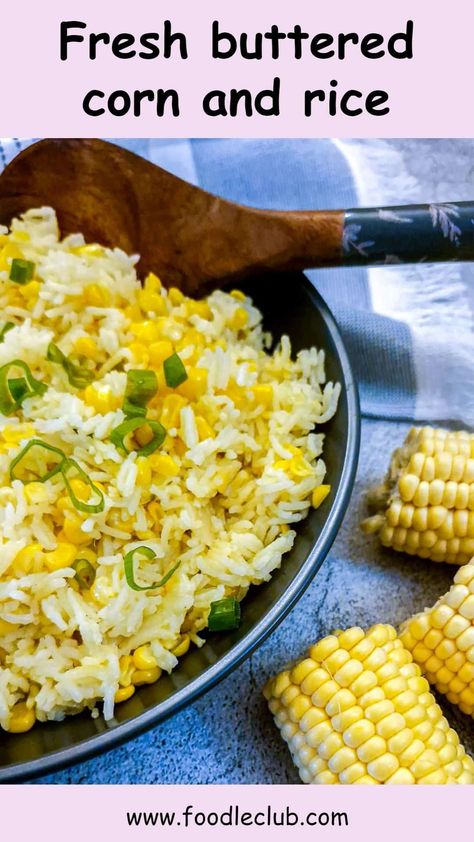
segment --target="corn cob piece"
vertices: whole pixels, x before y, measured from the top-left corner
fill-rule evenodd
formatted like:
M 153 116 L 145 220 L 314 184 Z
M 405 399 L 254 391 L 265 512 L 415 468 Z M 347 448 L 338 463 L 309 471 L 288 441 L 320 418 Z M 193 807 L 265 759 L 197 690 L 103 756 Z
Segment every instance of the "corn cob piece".
M 453 432 L 426 427 L 412 429 L 401 448 L 394 452 L 385 482 L 369 495 L 369 504 L 376 513 L 361 524 L 365 533 L 377 533 L 383 546 L 438 562 L 446 562 L 460 565 L 466 564 L 474 554 L 474 435 L 464 431 Z
M 391 625 L 376 625 L 366 632 L 356 627 L 326 637 L 310 648 L 308 657 L 269 681 L 263 691 L 276 723 L 289 747 L 303 782 L 317 784 L 474 784 L 474 761 L 467 755 L 454 730 L 450 728 L 417 665 Z
M 412 617 L 402 625 L 400 636 L 403 643 L 410 652 L 429 682 L 465 713 L 474 717 L 474 559 L 458 570 L 454 578 L 454 582 L 449 591 L 437 601 L 433 607 Z

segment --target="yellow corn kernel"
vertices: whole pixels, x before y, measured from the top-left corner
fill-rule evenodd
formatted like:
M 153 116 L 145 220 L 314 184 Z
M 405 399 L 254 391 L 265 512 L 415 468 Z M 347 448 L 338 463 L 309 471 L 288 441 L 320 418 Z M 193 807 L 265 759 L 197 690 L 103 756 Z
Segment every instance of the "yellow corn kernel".
M 7 425 L 1 429 L 1 435 L 7 444 L 15 445 L 20 443 L 24 439 L 33 437 L 35 433 L 35 428 L 32 424 L 22 423 L 15 425 Z
M 134 303 L 127 306 L 122 310 L 126 318 L 131 322 L 135 322 L 139 321 L 142 317 L 142 311 L 137 303 Z
M 177 645 L 171 650 L 173 655 L 177 658 L 184 656 L 189 650 L 191 641 L 190 640 L 189 635 L 183 635 Z
M 187 400 L 181 395 L 174 393 L 173 394 L 167 395 L 163 402 L 161 417 L 160 419 L 165 429 L 175 428 L 179 426 L 180 420 L 180 410 L 187 404 Z
M 119 683 L 122 687 L 128 687 L 132 682 L 132 676 L 135 669 L 132 656 L 130 655 L 125 655 L 120 658 L 119 664 L 120 668 Z
M 186 309 L 188 317 L 191 316 L 196 315 L 205 320 L 210 319 L 211 315 L 211 311 L 209 306 L 206 300 L 194 300 L 187 298 L 186 301 Z
M 41 282 L 33 280 L 21 287 L 20 290 L 23 296 L 28 302 L 32 304 L 37 300 L 41 286 Z
M 44 561 L 48 571 L 52 572 L 63 568 L 70 567 L 77 556 L 78 550 L 77 546 L 75 544 L 67 542 L 58 542 L 56 549 L 52 551 L 44 553 Z
M 159 291 L 154 291 L 146 288 L 138 291 L 137 298 L 138 302 L 142 311 L 146 313 L 153 313 L 158 316 L 165 316 L 168 310 L 166 299 Z
M 83 301 L 86 306 L 91 306 L 99 308 L 111 306 L 111 295 L 108 289 L 105 288 L 96 284 L 93 284 L 86 287 L 83 292 Z
M 18 552 L 15 557 L 13 563 L 13 568 L 16 575 L 27 575 L 32 572 L 35 560 L 42 551 L 42 546 L 38 543 L 32 543 Z
M 198 352 L 205 346 L 205 336 L 201 333 L 195 328 L 191 328 L 185 332 L 182 337 L 179 344 L 179 351 L 189 346 L 194 346 Z
M 137 687 L 144 684 L 152 684 L 156 682 L 160 677 L 162 672 L 159 666 L 151 669 L 145 670 L 135 670 L 132 677 L 134 682 Z
M 363 522 L 362 527 L 366 533 L 377 533 L 381 542 L 385 546 L 435 561 L 465 565 L 474 553 L 474 434 L 461 431 L 455 432 L 427 427 L 411 429 L 402 447 L 393 454 L 387 480 L 368 497 L 375 514 Z
M 82 527 L 83 519 L 78 514 L 72 513 L 68 513 L 65 517 L 63 527 L 63 533 L 68 542 L 75 545 L 86 544 L 91 542 L 91 536 L 88 534 L 82 531 Z
M 297 479 L 314 475 L 314 469 L 310 463 L 306 460 L 301 452 L 299 452 L 295 455 L 293 455 L 289 463 L 290 474 Z
M 0 618 L 0 636 L 5 636 L 17 630 L 18 628 L 18 624 L 14 624 Z
M 149 272 L 144 282 L 144 288 L 151 292 L 159 292 L 162 288 L 162 284 L 160 279 L 154 272 Z
M 133 661 L 137 670 L 151 670 L 157 668 L 157 661 L 151 650 L 150 646 L 146 645 L 142 645 L 135 650 L 133 654 Z
M 187 371 L 188 378 L 175 390 L 190 401 L 197 400 L 205 394 L 207 390 L 208 373 L 207 369 L 196 367 L 190 367 Z
M 141 486 L 146 488 L 150 485 L 152 476 L 151 473 L 151 468 L 148 461 L 147 457 L 138 457 L 136 464 L 137 466 L 137 484 Z
M 254 401 L 258 404 L 263 406 L 267 408 L 271 407 L 273 402 L 273 389 L 272 385 L 266 384 L 258 384 L 251 387 L 250 388 Z
M 12 242 L 7 242 L 0 251 L 0 271 L 9 271 L 11 266 L 11 261 L 14 259 L 22 259 L 23 255 L 22 251 Z
M 303 781 L 307 783 L 372 784 L 474 783 L 474 761 L 467 755 L 429 690 L 428 684 L 391 625 L 377 625 L 365 632 L 360 627 L 334 632 L 310 648 L 308 657 L 269 681 L 264 689 L 271 713 L 289 747 Z
M 149 343 L 156 342 L 160 337 L 160 332 L 157 323 L 154 321 L 148 320 L 130 324 L 130 330 L 139 341 L 145 343 Z
M 208 438 L 215 438 L 216 434 L 214 431 L 203 417 L 199 415 L 195 416 L 195 421 L 198 434 L 200 441 L 202 441 Z
M 174 287 L 170 287 L 168 290 L 168 297 L 170 301 L 174 306 L 178 306 L 185 300 L 185 296 L 178 288 Z
M 155 453 L 150 456 L 148 460 L 152 471 L 157 473 L 162 476 L 170 478 L 178 475 L 179 471 L 179 466 L 169 454 L 163 453 Z
M 24 489 L 25 497 L 29 503 L 42 503 L 47 502 L 48 498 L 48 492 L 43 483 L 39 482 L 32 482 L 25 485 Z
M 25 702 L 19 702 L 12 709 L 8 725 L 8 732 L 18 734 L 28 732 L 34 726 L 36 719 L 34 708 L 28 708 Z
M 319 507 L 329 494 L 331 490 L 331 485 L 327 484 L 322 484 L 313 490 L 311 501 L 313 508 L 317 509 Z
M 73 478 L 70 482 L 70 485 L 74 494 L 79 500 L 86 503 L 89 499 L 91 492 L 90 486 L 82 480 L 77 478 Z
M 13 241 L 22 242 L 29 242 L 31 238 L 28 232 L 20 230 L 16 230 L 11 232 L 11 237 Z
M 146 419 L 143 419 L 144 422 L 143 425 L 136 430 L 133 435 L 134 438 L 141 448 L 144 447 L 152 441 L 154 435 L 152 430 L 150 426 L 146 423 Z
M 149 352 L 147 346 L 140 342 L 133 342 L 129 344 L 129 349 L 131 352 L 135 362 L 143 366 L 147 366 L 149 362 Z
M 237 331 L 243 329 L 247 325 L 248 321 L 248 312 L 242 307 L 237 307 L 228 322 L 229 327 L 233 330 Z
M 104 248 L 96 243 L 91 243 L 75 248 L 75 253 L 82 256 L 93 257 L 95 258 L 104 256 Z
M 89 337 L 79 337 L 74 344 L 74 349 L 76 353 L 86 357 L 92 360 L 96 360 L 98 356 L 99 352 L 98 347 L 96 342 L 93 338 Z
M 163 361 L 173 354 L 173 344 L 168 340 L 161 340 L 156 342 L 152 342 L 149 347 L 149 361 L 152 366 L 158 368 L 162 365 Z
M 97 553 L 93 551 L 93 550 L 89 548 L 81 547 L 79 555 L 81 559 L 84 559 L 90 562 L 94 567 L 97 563 Z
M 114 699 L 115 703 L 119 704 L 128 700 L 134 695 L 135 691 L 135 685 L 131 684 L 125 687 L 121 687 L 116 691 Z
M 230 292 L 231 296 L 235 299 L 239 301 L 243 302 L 247 299 L 246 298 L 245 294 L 241 291 L 237 289 L 235 289 Z
M 97 387 L 90 385 L 84 389 L 83 398 L 85 403 L 95 409 L 96 413 L 104 415 L 119 408 L 122 404 L 123 400 L 123 395 L 118 395 L 113 393 L 110 387 Z
M 154 525 L 160 522 L 163 516 L 163 511 L 161 505 L 155 500 L 148 504 L 147 508 L 147 512 L 150 516 L 151 520 Z

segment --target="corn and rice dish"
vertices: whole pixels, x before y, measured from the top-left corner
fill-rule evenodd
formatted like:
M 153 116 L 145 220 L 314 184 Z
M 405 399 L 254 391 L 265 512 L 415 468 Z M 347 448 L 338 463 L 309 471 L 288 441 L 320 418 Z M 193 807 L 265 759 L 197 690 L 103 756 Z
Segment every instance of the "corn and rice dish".
M 305 517 L 311 504 L 318 506 L 329 492 L 322 459 L 323 435 L 313 429 L 335 413 L 340 386 L 325 382 L 324 353 L 313 348 L 299 352 L 293 360 L 287 336 L 270 354 L 270 338 L 262 329 L 260 313 L 241 292 L 215 292 L 200 302 L 184 297 L 178 289 L 166 290 L 152 273 L 141 287 L 134 267 L 138 258 L 85 242 L 80 233 L 60 240 L 55 211 L 45 208 L 27 212 L 8 229 L 0 228 L 0 594 L 0 726 L 15 733 L 28 730 L 36 720 L 60 719 L 89 707 L 95 717 L 102 701 L 105 719 L 113 717 L 114 703 L 129 699 L 138 685 L 158 680 L 162 671 L 171 671 L 191 644 L 200 646 L 210 613 L 229 604 L 235 608 L 251 585 L 267 581 L 295 540 L 293 525 Z

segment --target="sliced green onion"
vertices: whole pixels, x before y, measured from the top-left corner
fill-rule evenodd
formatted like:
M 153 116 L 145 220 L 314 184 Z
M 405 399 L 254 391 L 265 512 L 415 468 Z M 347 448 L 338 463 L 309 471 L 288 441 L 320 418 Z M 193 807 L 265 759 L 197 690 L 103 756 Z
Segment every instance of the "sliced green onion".
M 163 361 L 163 366 L 166 383 L 168 387 L 175 388 L 185 381 L 188 377 L 185 367 L 177 353 L 175 353 Z
M 129 370 L 127 373 L 127 380 L 123 410 L 128 416 L 146 415 L 146 404 L 154 397 L 158 389 L 158 380 L 155 372 L 151 370 Z
M 11 480 L 19 480 L 26 484 L 30 482 L 44 482 L 58 473 L 61 469 L 62 464 L 65 458 L 64 452 L 60 449 L 46 443 L 39 439 L 32 439 L 27 444 L 11 462 L 9 470 Z M 33 475 L 32 478 L 26 478 L 18 475 L 16 469 L 23 461 L 32 448 L 39 448 L 45 451 L 47 456 L 54 454 L 56 460 L 53 465 L 48 468 L 45 473 L 37 475 Z M 31 469 L 27 469 L 31 475 Z M 23 466 L 25 470 L 27 466 Z
M 21 360 L 14 360 L 0 368 L 0 412 L 7 417 L 19 409 L 26 398 L 35 395 L 42 395 L 47 390 L 47 386 L 34 378 L 28 365 Z M 20 378 L 9 378 L 10 369 L 19 368 L 24 372 L 24 377 Z M 19 391 L 19 379 L 25 384 L 26 390 Z
M 240 603 L 233 595 L 211 603 L 211 607 L 208 619 L 208 627 L 210 631 L 225 631 L 237 629 L 239 627 L 241 614 L 240 607 Z
M 15 327 L 15 324 L 12 322 L 6 322 L 3 326 L 0 331 L 0 343 L 4 341 L 5 336 L 11 329 Z
M 28 386 L 25 378 L 10 378 L 8 382 L 11 395 L 17 401 L 21 401 L 26 395 L 28 391 Z
M 89 590 L 92 586 L 96 577 L 96 571 L 92 564 L 86 558 L 77 558 L 72 565 L 72 567 L 75 571 L 75 578 L 82 589 Z
M 12 260 L 10 271 L 9 279 L 19 284 L 23 285 L 29 282 L 34 277 L 35 269 L 35 262 L 16 258 Z
M 72 358 L 65 355 L 57 345 L 50 343 L 47 352 L 47 359 L 62 366 L 66 373 L 70 384 L 79 389 L 83 389 L 95 379 L 95 372 L 87 368 L 85 364 L 80 362 L 76 363 Z
M 127 417 L 132 418 L 138 417 L 145 418 L 146 416 L 147 410 L 146 406 L 140 406 L 131 402 L 126 396 L 123 402 L 122 409 L 124 413 Z
M 164 586 L 168 581 L 180 565 L 180 560 L 157 582 L 151 585 L 141 586 L 137 584 L 134 574 L 134 564 L 135 556 L 138 552 L 148 560 L 156 558 L 155 552 L 150 548 L 146 546 L 140 546 L 128 552 L 124 558 L 124 570 L 127 583 L 131 589 L 138 591 L 153 590 Z
M 153 439 L 141 448 L 136 449 L 136 453 L 141 456 L 145 456 L 149 455 L 158 449 L 163 442 L 166 436 L 166 430 L 159 422 L 144 418 L 140 416 L 129 418 L 113 429 L 110 435 L 111 441 L 117 448 L 123 450 L 126 454 L 133 452 L 134 448 L 131 448 L 127 445 L 126 438 L 140 428 L 149 426 L 153 434 Z
M 105 504 L 104 496 L 100 489 L 94 484 L 88 475 L 79 465 L 75 460 L 66 457 L 61 464 L 60 469 L 71 501 L 78 510 L 85 513 L 98 513 L 103 511 Z M 72 478 L 79 478 L 88 485 L 92 494 L 95 495 L 95 502 L 91 503 L 87 503 L 79 499 L 74 492 L 69 474 L 73 470 L 77 476 Z

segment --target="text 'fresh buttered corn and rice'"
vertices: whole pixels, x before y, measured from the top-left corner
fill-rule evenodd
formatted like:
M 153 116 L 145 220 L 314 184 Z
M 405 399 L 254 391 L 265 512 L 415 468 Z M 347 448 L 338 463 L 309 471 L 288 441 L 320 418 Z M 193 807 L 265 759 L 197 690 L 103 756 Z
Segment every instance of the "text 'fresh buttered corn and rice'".
M 35 719 L 56 719 L 103 701 L 106 719 L 112 716 L 114 702 L 128 699 L 139 684 L 157 680 L 162 670 L 171 670 L 192 642 L 201 646 L 200 632 L 208 626 L 231 629 L 238 621 L 238 604 L 251 584 L 267 581 L 295 540 L 291 524 L 300 520 L 329 493 L 321 453 L 324 438 L 313 429 L 334 414 L 340 387 L 324 383 L 324 354 L 311 348 L 292 359 L 288 338 L 269 354 L 270 337 L 262 331 L 261 315 L 241 292 L 215 293 L 200 302 L 185 298 L 178 289 L 165 290 L 153 274 L 139 287 L 132 259 L 120 251 L 85 244 L 80 234 L 60 241 L 53 211 L 31 211 L 0 235 L 0 305 L 6 319 L 0 330 L 0 398 L 5 416 L 0 433 L 0 528 L 2 544 L 0 574 L 0 724 L 13 731 L 27 730 Z

